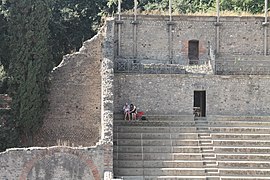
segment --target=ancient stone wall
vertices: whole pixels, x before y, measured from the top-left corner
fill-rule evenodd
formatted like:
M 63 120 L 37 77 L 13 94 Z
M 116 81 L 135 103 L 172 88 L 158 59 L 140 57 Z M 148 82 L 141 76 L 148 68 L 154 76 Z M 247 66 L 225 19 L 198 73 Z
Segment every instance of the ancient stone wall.
M 40 148 L 18 149 L 11 149 L 3 153 L 0 153 L 0 160 L 1 164 L 0 169 L 0 179 L 11 180 L 11 179 L 22 180 L 47 179 L 45 180 L 54 179 L 77 179 L 100 180 L 103 176 L 103 167 L 99 165 L 104 159 L 103 152 L 100 146 L 94 148 L 74 148 L 62 147 Z
M 262 25 L 264 18 L 256 17 L 222 17 L 220 20 L 221 24 L 220 29 L 220 53 L 223 54 L 232 54 L 255 55 L 259 55 L 263 54 L 264 49 L 263 44 L 264 46 L 264 29 Z M 269 44 L 270 46 L 270 41 Z
M 188 45 L 190 40 L 199 40 L 199 58 L 202 63 L 210 59 L 210 51 L 216 51 L 217 40 L 219 39 L 220 48 L 219 55 L 224 55 L 228 56 L 233 54 L 238 55 L 264 55 L 264 28 L 262 24 L 265 18 L 261 17 L 220 17 L 220 23 L 216 24 L 216 17 L 192 16 L 174 16 L 172 23 L 169 22 L 169 16 L 154 16 L 152 15 L 138 16 L 136 23 L 133 22 L 133 16 L 124 15 L 122 18 L 120 38 L 120 53 L 119 57 L 124 58 L 134 58 L 138 60 L 148 61 L 152 63 L 154 59 L 155 62 L 168 63 L 169 61 L 169 47 L 171 46 L 172 56 L 172 62 L 180 64 L 188 64 Z M 169 40 L 170 34 L 169 27 L 170 23 L 172 27 L 172 38 L 171 45 Z M 268 35 L 267 39 L 268 43 L 268 53 L 270 50 L 270 39 Z M 217 36 L 217 26 L 218 24 L 220 34 L 219 38 Z M 136 30 L 134 34 L 134 27 L 136 24 Z M 269 32 L 269 26 L 266 27 Z M 134 46 L 136 50 L 134 53 Z
M 102 30 L 93 38 L 85 42 L 79 52 L 65 56 L 63 62 L 53 71 L 49 98 L 50 106 L 42 127 L 34 139 L 35 146 L 53 146 L 55 147 L 45 148 L 40 147 L 21 149 L 10 149 L 4 152 L 0 153 L 0 179 L 17 179 L 21 180 L 32 179 L 81 179 L 98 180 L 103 179 L 108 180 L 112 178 L 113 166 L 113 108 L 113 76 L 114 42 L 114 21 L 109 18 Z M 81 148 L 68 147 L 65 145 L 71 145 Z M 59 144 L 66 146 L 55 146 Z
M 104 34 L 100 33 L 92 39 L 85 42 L 79 52 L 64 56 L 64 58 L 60 65 L 53 70 L 49 98 L 49 110 L 46 115 L 43 126 L 35 138 L 35 146 L 53 146 L 58 144 L 58 142 L 67 142 L 71 145 L 78 146 L 91 146 L 96 144 L 99 140 L 101 132 L 101 75 L 100 71 L 101 67 L 101 62 L 103 58 L 101 45 L 104 40 Z
M 120 112 L 125 102 L 134 103 L 139 109 L 139 111 L 143 111 L 147 114 L 166 114 L 170 115 L 187 114 L 192 114 L 193 110 L 194 95 L 194 91 L 206 90 L 206 115 L 233 115 L 237 116 L 246 115 L 269 115 L 270 109 L 270 97 L 269 93 L 270 81 L 270 76 L 237 76 L 199 75 L 176 75 L 162 74 L 158 75 L 148 74 L 128 74 L 115 74 L 115 93 L 115 112 Z

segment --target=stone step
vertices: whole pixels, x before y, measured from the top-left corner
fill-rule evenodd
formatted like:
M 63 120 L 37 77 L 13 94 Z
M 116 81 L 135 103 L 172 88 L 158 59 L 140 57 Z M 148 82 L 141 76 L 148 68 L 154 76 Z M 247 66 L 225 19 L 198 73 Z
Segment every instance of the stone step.
M 213 133 L 229 133 L 227 134 L 232 133 L 239 133 L 246 134 L 244 133 L 251 134 L 251 133 L 258 134 L 270 134 L 270 127 L 210 127 L 210 131 Z
M 165 121 L 175 120 L 184 121 L 194 121 L 194 116 L 192 115 L 145 115 L 148 121 L 156 121 L 160 120 Z
M 222 116 L 208 116 L 207 119 L 209 121 L 222 121 L 226 122 L 231 121 L 248 121 L 265 122 L 270 121 L 270 116 L 224 116 L 220 115 Z
M 160 126 L 177 127 L 182 126 L 184 127 L 195 126 L 196 123 L 193 121 L 126 121 L 122 120 L 120 121 L 116 121 L 114 122 L 114 126 L 151 126 L 156 127 Z
M 198 126 L 208 126 L 209 125 L 207 121 L 195 121 L 195 125 Z
M 247 176 L 244 175 L 240 176 L 223 176 L 219 177 L 222 179 L 220 180 L 270 180 L 270 177 L 266 177 L 252 176 Z
M 202 155 L 197 153 L 159 153 L 142 153 L 114 153 L 113 156 L 114 160 L 202 160 Z
M 246 160 L 248 161 L 219 161 L 218 164 L 220 168 L 227 168 L 225 167 L 229 168 L 233 167 L 242 168 L 250 168 L 259 169 L 257 168 L 264 169 L 270 169 L 270 161 L 250 161 Z
M 139 127 L 129 126 L 123 127 L 125 126 L 121 126 L 119 127 L 114 127 L 114 133 L 118 132 L 131 133 L 163 133 L 161 132 L 168 133 L 180 133 L 178 132 L 185 133 L 194 133 L 196 132 L 196 128 L 194 127 Z
M 213 153 L 205 154 L 207 153 L 203 154 L 202 155 L 202 159 L 205 160 L 216 160 L 217 158 L 216 154 L 211 154 Z
M 200 148 L 197 146 L 187 146 L 183 147 L 179 146 L 157 146 L 143 146 L 145 147 L 137 146 L 114 146 L 114 152 L 117 153 L 142 153 L 140 152 L 149 153 L 154 152 L 158 153 L 162 152 L 163 153 L 198 153 L 200 152 Z
M 178 175 L 176 176 L 122 176 L 123 180 L 206 180 L 205 176 L 185 176 Z
M 156 160 L 152 161 L 132 160 L 133 161 L 123 160 L 115 160 L 113 165 L 119 168 L 121 167 L 128 168 L 137 168 L 141 167 L 148 168 L 171 168 L 190 167 L 194 167 L 192 168 L 198 167 L 202 167 L 203 163 L 203 161 L 199 160 L 196 161 L 192 160 L 187 160 L 161 161 Z
M 208 153 L 206 152 L 210 153 L 208 152 L 214 152 L 214 147 L 210 146 L 205 146 L 200 148 L 202 153 Z
M 241 154 L 245 153 L 250 154 L 265 154 L 270 153 L 270 147 L 252 147 L 254 146 L 247 147 L 249 146 L 241 147 L 219 147 L 215 146 L 214 149 L 216 153 L 233 153 L 237 154 L 237 153 Z
M 173 120 L 190 121 L 194 121 L 194 116 L 192 115 L 149 115 L 145 114 L 144 116 L 146 117 L 147 121 L 169 121 Z M 114 120 L 124 120 L 124 115 L 122 114 L 114 114 Z
M 246 124 L 248 126 L 252 126 L 256 125 L 261 126 L 263 125 L 268 126 L 270 125 L 270 116 L 269 119 L 260 121 L 258 120 L 231 120 L 227 121 L 219 120 L 204 120 L 198 119 L 192 120 L 174 119 L 168 119 L 150 120 L 130 120 L 130 121 L 122 119 L 114 119 L 114 124 L 124 124 L 122 125 L 129 124 L 135 125 L 138 124 L 144 124 L 163 123 L 174 123 L 193 124 L 199 124 L 199 123 L 203 124 L 207 124 L 215 126 L 225 126 L 223 125 L 230 126 L 234 126 Z
M 213 145 L 213 141 L 211 140 L 205 139 L 201 139 L 200 141 L 199 139 L 199 144 L 202 146 L 212 146 Z
M 251 139 L 258 140 L 263 140 L 270 139 L 270 133 L 268 134 L 251 134 L 235 133 L 229 133 L 231 134 L 225 133 L 215 133 L 211 134 L 213 139 L 224 140 L 222 139 L 237 140 L 247 140 Z
M 195 121 L 195 124 L 200 124 L 210 126 L 217 127 L 221 126 L 219 127 L 225 127 L 223 126 L 230 127 L 240 127 L 242 126 L 247 127 L 251 126 L 252 127 L 259 127 L 263 126 L 266 127 L 270 127 L 270 121 L 264 122 L 248 121 Z
M 218 162 L 214 161 L 204 161 L 203 164 L 204 166 L 209 167 L 217 167 L 218 166 Z
M 211 139 L 212 138 L 212 134 L 208 133 L 199 133 L 198 136 L 200 139 Z
M 114 173 L 118 175 L 116 176 L 138 176 L 142 175 L 147 176 L 176 176 L 180 174 L 186 176 L 200 176 L 205 175 L 205 169 L 203 168 L 159 168 L 161 169 L 155 168 L 114 168 Z
M 180 140 L 172 139 L 174 140 L 162 139 L 148 139 L 144 140 L 132 139 L 118 139 L 117 141 L 117 145 L 120 146 L 195 146 L 199 144 L 199 141 L 197 140 Z
M 215 176 L 217 175 L 212 175 L 210 176 L 206 175 L 206 180 L 220 180 L 220 176 L 219 175 Z
M 270 154 L 264 154 L 262 153 L 260 154 L 256 153 L 258 154 L 239 153 L 235 154 L 237 153 L 220 153 L 218 154 L 217 155 L 217 161 L 270 161 Z
M 208 127 L 196 127 L 197 132 L 200 133 L 205 133 L 210 132 L 210 128 Z
M 270 169 L 246 169 L 234 168 L 236 169 L 232 168 L 219 168 L 220 177 L 221 176 L 239 176 L 246 175 L 253 176 L 266 177 L 270 177 Z
M 123 132 L 119 133 L 115 132 L 114 135 L 114 139 L 118 138 L 121 139 L 139 139 L 143 138 L 144 139 L 198 139 L 198 134 L 196 133 L 162 133 L 121 133 Z
M 212 174 L 213 175 L 214 174 L 215 175 L 219 173 L 219 172 L 218 168 L 206 168 L 205 171 L 205 173 L 209 174 L 207 175 Z
M 252 147 L 269 147 L 270 150 L 270 141 L 268 140 L 257 140 L 253 139 L 255 140 L 213 140 L 214 146 L 231 146 L 235 147 L 236 146 L 241 147 L 239 146 Z

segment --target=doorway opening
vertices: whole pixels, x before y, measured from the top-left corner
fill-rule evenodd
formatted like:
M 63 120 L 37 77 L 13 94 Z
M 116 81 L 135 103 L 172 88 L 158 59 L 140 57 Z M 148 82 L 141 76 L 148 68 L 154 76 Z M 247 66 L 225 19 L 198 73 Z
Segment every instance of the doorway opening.
M 205 117 L 206 115 L 206 91 L 194 91 L 194 104 L 193 111 L 195 116 L 198 117 Z
M 188 43 L 188 53 L 189 63 L 190 65 L 199 64 L 199 41 L 197 40 L 190 40 Z

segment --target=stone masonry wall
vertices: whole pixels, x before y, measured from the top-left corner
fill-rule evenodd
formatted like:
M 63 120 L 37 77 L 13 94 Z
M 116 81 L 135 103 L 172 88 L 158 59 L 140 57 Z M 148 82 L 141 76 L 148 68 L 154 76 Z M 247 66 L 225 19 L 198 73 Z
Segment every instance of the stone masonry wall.
M 61 142 L 61 143 L 66 142 L 71 145 L 78 146 L 90 146 L 94 145 L 99 141 L 101 130 L 101 76 L 100 72 L 102 57 L 102 49 L 101 45 L 103 42 L 104 38 L 103 34 L 99 34 L 92 39 L 85 42 L 79 52 L 73 53 L 75 54 L 66 55 L 60 65 L 53 70 L 49 98 L 49 110 L 47 114 L 42 127 L 35 139 L 35 146 L 54 146 Z
M 220 20 L 222 25 L 220 27 L 220 53 L 223 54 L 233 54 L 254 55 L 262 55 L 264 50 L 264 29 L 262 25 L 264 18 L 254 17 L 222 17 Z M 269 44 L 270 46 L 270 41 Z
M 165 61 L 169 62 L 169 17 L 167 16 L 142 15 L 137 17 L 137 33 L 136 31 L 137 41 L 133 41 L 134 37 L 133 29 L 133 16 L 127 15 L 122 16 L 121 33 L 121 40 L 120 53 L 119 57 L 124 58 L 133 58 L 133 46 L 137 47 L 137 52 L 135 58 L 138 60 L 158 60 L 155 62 Z M 199 58 L 203 63 L 209 59 L 210 47 L 213 48 L 210 50 L 216 50 L 217 32 L 216 17 L 195 16 L 173 16 L 172 35 L 172 57 L 173 63 L 184 64 L 188 64 L 188 42 L 191 40 L 199 40 Z M 264 29 L 262 24 L 265 18 L 261 17 L 221 17 L 219 25 L 220 29 L 220 55 L 224 54 L 249 55 L 263 55 L 264 47 Z M 270 52 L 270 38 L 268 35 L 268 52 Z M 268 25 L 268 34 L 270 29 Z
M 9 180 L 15 179 L 22 180 L 47 179 L 64 179 L 111 180 L 113 176 L 113 109 L 113 69 L 114 47 L 114 20 L 108 19 L 102 30 L 93 38 L 85 42 L 79 52 L 65 56 L 63 62 L 52 72 L 52 79 L 51 92 L 49 97 L 50 103 L 50 108 L 40 132 L 35 137 L 35 145 L 44 146 L 51 146 L 59 143 L 67 145 L 80 146 L 88 146 L 79 148 L 65 146 L 41 147 L 13 149 L 0 153 L 0 179 Z
M 103 160 L 103 155 L 102 150 L 100 146 L 92 149 L 90 148 L 74 148 L 62 147 L 40 148 L 18 149 L 11 149 L 3 153 L 0 153 L 0 160 L 1 164 L 0 169 L 0 179 L 7 180 L 29 180 L 44 179 L 48 180 L 53 179 L 75 179 L 100 180 L 103 176 L 103 168 L 99 165 Z
M 139 111 L 143 111 L 147 114 L 166 114 L 173 115 L 184 114 L 191 115 L 193 111 L 194 91 L 199 90 L 206 90 L 206 115 L 232 115 L 236 116 L 247 115 L 269 115 L 270 109 L 270 97 L 269 93 L 270 81 L 270 76 L 240 76 L 194 75 L 179 75 L 159 74 L 161 75 L 145 74 L 132 75 L 124 74 L 115 74 L 115 92 L 114 90 L 115 97 L 114 101 L 115 105 L 115 112 L 121 112 L 124 102 L 133 103 L 139 108 Z

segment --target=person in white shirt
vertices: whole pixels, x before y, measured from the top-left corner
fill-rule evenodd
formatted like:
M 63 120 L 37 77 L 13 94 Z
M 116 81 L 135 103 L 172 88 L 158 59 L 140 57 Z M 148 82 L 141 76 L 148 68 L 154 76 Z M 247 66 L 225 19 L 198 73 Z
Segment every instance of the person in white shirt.
M 124 114 L 124 120 L 127 120 L 127 116 L 129 121 L 130 121 L 130 107 L 128 103 L 126 103 L 123 108 Z

